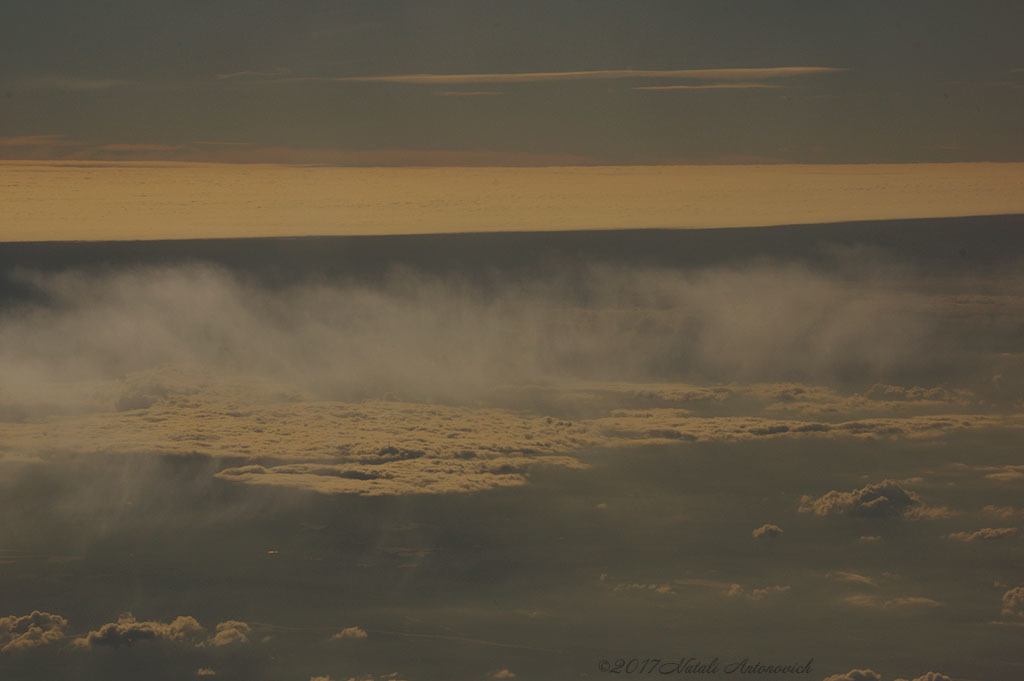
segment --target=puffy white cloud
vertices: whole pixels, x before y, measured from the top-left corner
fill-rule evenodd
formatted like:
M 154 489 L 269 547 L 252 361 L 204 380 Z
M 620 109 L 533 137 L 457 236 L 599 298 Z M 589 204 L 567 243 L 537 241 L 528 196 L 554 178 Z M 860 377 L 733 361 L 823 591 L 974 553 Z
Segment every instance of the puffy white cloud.
M 251 627 L 244 622 L 229 620 L 217 624 L 214 633 L 208 637 L 205 628 L 192 616 L 180 616 L 169 622 L 149 621 L 138 621 L 132 613 L 122 613 L 115 622 L 107 623 L 81 637 L 74 639 L 73 644 L 79 648 L 86 649 L 106 646 L 114 648 L 133 645 L 141 641 L 167 641 L 192 645 L 198 647 L 212 646 L 216 647 L 247 642 Z
M 881 681 L 881 675 L 874 671 L 869 669 L 854 669 L 845 673 L 833 675 L 827 677 L 822 681 Z
M 1006 591 L 1002 596 L 1002 616 L 1009 618 L 1024 619 L 1024 586 L 1017 586 Z
M 752 531 L 752 536 L 755 538 L 775 538 L 780 536 L 783 534 L 783 530 L 779 526 L 772 524 L 765 524 L 760 527 Z
M 88 632 L 85 636 L 75 639 L 75 645 L 82 648 L 90 648 L 105 646 L 116 648 L 133 645 L 140 641 L 166 640 L 176 642 L 185 642 L 200 646 L 205 639 L 205 630 L 196 619 L 190 616 L 180 616 L 167 623 L 155 621 L 139 621 L 130 613 L 124 613 L 119 616 L 117 621 L 102 625 L 99 629 Z
M 215 632 L 206 642 L 206 645 L 215 646 L 219 647 L 236 643 L 244 643 L 248 641 L 248 636 L 251 632 L 251 628 L 247 623 L 234 620 L 229 620 L 217 624 Z
M 367 631 L 357 626 L 353 626 L 351 627 L 347 627 L 332 635 L 331 639 L 364 639 L 368 637 Z
M 66 619 L 58 615 L 35 610 L 29 614 L 21 616 L 13 615 L 0 618 L 0 652 L 12 652 L 52 644 L 63 640 L 68 623 Z
M 819 515 L 841 514 L 857 517 L 927 519 L 946 518 L 953 513 L 944 507 L 931 507 L 924 504 L 918 494 L 903 487 L 899 482 L 892 480 L 886 480 L 847 492 L 831 491 L 818 498 L 807 495 L 802 496 L 798 510 L 803 513 L 812 513 Z

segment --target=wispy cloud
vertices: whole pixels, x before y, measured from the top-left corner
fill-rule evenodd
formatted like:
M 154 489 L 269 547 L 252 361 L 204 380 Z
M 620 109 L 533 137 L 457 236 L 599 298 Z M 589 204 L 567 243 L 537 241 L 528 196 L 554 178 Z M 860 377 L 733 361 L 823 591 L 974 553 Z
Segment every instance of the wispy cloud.
M 634 90 L 647 91 L 666 91 L 709 90 L 735 90 L 758 89 L 778 89 L 783 86 L 771 84 L 742 82 L 740 83 L 726 83 L 704 84 L 699 85 L 685 84 L 653 86 L 637 86 L 633 87 Z
M 270 71 L 245 70 L 236 72 L 217 74 L 213 77 L 218 80 L 244 79 L 255 78 L 266 78 L 285 77 L 291 74 L 291 70 L 286 68 L 277 68 Z
M 478 90 L 474 91 L 449 91 L 437 91 L 433 92 L 434 95 L 441 96 L 466 97 L 489 96 L 498 96 L 506 94 L 501 91 L 491 91 L 493 90 L 482 91 Z
M 808 66 L 783 67 L 717 68 L 703 69 L 616 69 L 510 73 L 454 73 L 448 74 L 422 73 L 354 76 L 294 76 L 284 69 L 267 72 L 245 71 L 214 76 L 219 80 L 237 79 L 270 83 L 322 82 L 347 83 L 389 83 L 419 85 L 502 84 L 596 80 L 659 79 L 707 81 L 741 81 L 733 87 L 751 87 L 753 81 L 785 79 L 836 73 L 848 70 L 843 68 Z
M 752 80 L 788 78 L 831 73 L 843 70 L 829 67 L 759 67 L 755 68 L 740 68 L 647 70 L 625 69 L 545 72 L 508 73 L 428 74 L 404 74 L 377 76 L 352 76 L 331 79 L 340 82 L 427 84 L 482 83 L 515 83 L 583 80 L 632 79 L 654 78 L 665 79 L 722 80 Z
M 65 76 L 42 76 L 28 79 L 24 81 L 24 85 L 32 89 L 44 89 L 71 92 L 78 92 L 104 90 L 127 86 L 136 84 L 132 81 L 114 78 Z

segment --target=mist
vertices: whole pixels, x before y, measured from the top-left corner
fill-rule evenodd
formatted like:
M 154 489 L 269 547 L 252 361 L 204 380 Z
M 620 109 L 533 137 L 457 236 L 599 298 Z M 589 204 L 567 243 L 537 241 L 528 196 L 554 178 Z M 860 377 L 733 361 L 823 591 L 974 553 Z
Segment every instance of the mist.
M 120 377 L 168 365 L 197 367 L 288 382 L 318 397 L 337 400 L 376 398 L 462 402 L 479 400 L 497 385 L 567 381 L 685 381 L 709 383 L 788 381 L 834 384 L 913 381 L 936 385 L 964 373 L 964 357 L 951 361 L 956 335 L 943 297 L 899 290 L 894 278 L 856 282 L 789 264 L 765 264 L 750 269 L 718 268 L 687 272 L 653 268 L 589 267 L 584 273 L 484 286 L 460 279 L 395 269 L 378 285 L 310 281 L 274 288 L 210 265 L 125 269 L 106 272 L 19 273 L 21 284 L 32 286 L 43 301 L 7 309 L 0 319 L 0 363 L 4 376 L 4 402 L 61 402 L 59 384 Z

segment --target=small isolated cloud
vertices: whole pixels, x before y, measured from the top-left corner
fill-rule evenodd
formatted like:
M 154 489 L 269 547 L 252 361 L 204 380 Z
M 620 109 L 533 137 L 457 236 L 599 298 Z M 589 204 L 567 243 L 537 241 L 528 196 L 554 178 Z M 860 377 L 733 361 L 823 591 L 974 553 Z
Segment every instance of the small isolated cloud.
M 516 674 L 508 669 L 502 669 L 492 674 L 492 678 L 497 679 L 511 679 L 516 678 Z
M 874 671 L 869 669 L 854 669 L 845 673 L 833 675 L 826 678 L 822 681 L 881 681 L 881 675 Z
M 991 541 L 1010 538 L 1017 534 L 1017 528 L 984 528 L 971 532 L 958 532 L 947 535 L 948 539 L 965 542 L 986 541 Z
M 863 535 L 859 537 L 859 541 L 867 543 L 871 543 L 880 541 L 881 537 L 876 535 Z
M 0 618 L 0 652 L 7 653 L 41 646 L 57 642 L 64 639 L 67 620 L 61 616 L 36 610 L 27 615 L 21 616 L 14 615 Z
M 886 480 L 849 492 L 841 492 L 833 490 L 818 498 L 807 495 L 802 496 L 798 510 L 803 513 L 813 513 L 821 516 L 834 514 L 858 517 L 928 519 L 946 517 L 952 513 L 946 508 L 926 506 L 915 492 L 906 489 L 896 481 Z
M 855 594 L 842 599 L 847 603 L 855 606 L 867 608 L 884 609 L 915 607 L 934 607 L 942 605 L 939 601 L 924 597 L 898 597 L 890 599 L 885 599 L 865 594 Z
M 775 538 L 780 536 L 783 534 L 783 530 L 779 526 L 772 524 L 765 524 L 760 527 L 752 531 L 752 536 L 755 538 Z
M 248 636 L 251 631 L 251 627 L 247 623 L 233 620 L 229 620 L 216 624 L 216 633 L 207 640 L 206 645 L 219 647 L 235 643 L 244 643 L 248 641 Z
M 1007 618 L 1024 619 L 1024 586 L 1017 586 L 1005 592 L 1002 597 L 1002 615 Z
M 675 594 L 675 591 L 670 584 L 646 583 L 623 583 L 615 586 L 614 591 L 645 591 L 659 594 L 668 595 Z
M 212 676 L 216 675 L 215 669 L 207 668 L 200 668 L 196 670 L 196 676 Z
M 791 586 L 772 586 L 747 590 L 739 584 L 732 584 L 729 589 L 725 592 L 726 596 L 734 598 L 744 598 L 757 601 L 762 600 L 769 596 L 785 593 L 791 590 Z
M 911 680 L 912 681 L 953 681 L 953 679 L 946 674 L 930 671 Z M 898 678 L 894 681 L 907 681 L 906 679 Z
M 75 639 L 74 644 L 81 648 L 92 648 L 100 646 L 108 646 L 114 648 L 132 645 L 139 641 L 160 640 L 192 643 L 200 646 L 206 637 L 203 627 L 192 616 L 180 616 L 167 624 L 156 621 L 139 621 L 130 613 L 122 613 L 116 622 L 108 623 L 82 637 Z
M 835 571 L 827 574 L 826 577 L 834 580 L 848 583 L 872 586 L 876 586 L 876 581 L 869 577 L 857 573 L 844 571 Z
M 368 637 L 367 631 L 357 626 L 345 628 L 331 636 L 332 639 L 364 639 Z
M 984 514 L 1004 519 L 1009 519 L 1019 517 L 1024 517 L 1024 509 L 1017 508 L 1012 506 L 1003 506 L 987 505 L 981 510 Z

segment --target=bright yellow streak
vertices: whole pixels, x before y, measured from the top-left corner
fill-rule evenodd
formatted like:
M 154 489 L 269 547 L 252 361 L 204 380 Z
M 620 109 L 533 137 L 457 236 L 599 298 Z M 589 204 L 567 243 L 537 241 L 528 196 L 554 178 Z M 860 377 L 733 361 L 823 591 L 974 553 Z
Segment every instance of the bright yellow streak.
M 523 230 L 563 230 L 668 227 L 703 228 L 1015 213 L 1024 213 L 1024 164 L 979 163 L 975 164 L 576 167 L 513 168 L 375 168 L 169 163 L 123 163 L 1 162 L 0 167 L 0 241 L 51 240 L 116 240 L 321 235 L 355 235 Z

